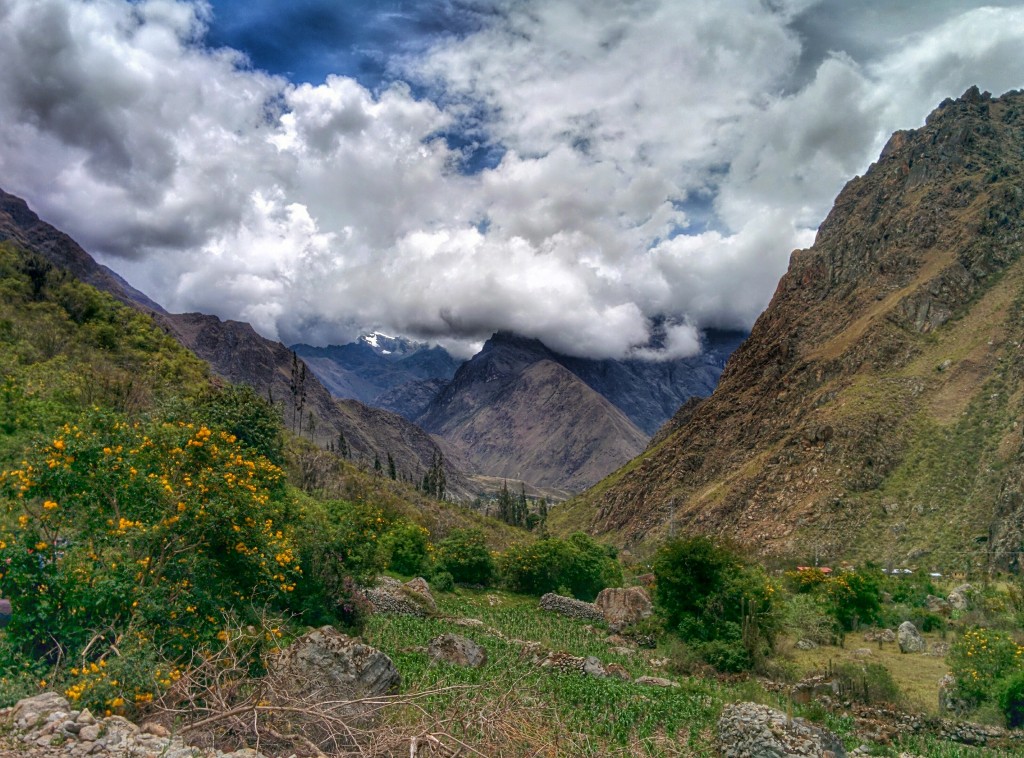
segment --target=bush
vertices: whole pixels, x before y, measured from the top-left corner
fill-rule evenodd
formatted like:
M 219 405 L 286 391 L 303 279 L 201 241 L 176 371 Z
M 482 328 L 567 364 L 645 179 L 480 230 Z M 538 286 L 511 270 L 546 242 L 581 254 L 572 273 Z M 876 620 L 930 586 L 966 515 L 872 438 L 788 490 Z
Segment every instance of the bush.
M 877 663 L 862 664 L 847 662 L 836 665 L 833 670 L 835 680 L 839 683 L 840 693 L 842 697 L 868 704 L 897 704 L 902 702 L 902 694 L 892 675 L 886 667 Z
M 1005 680 L 999 696 L 999 706 L 1006 720 L 1007 727 L 1018 728 L 1024 727 L 1024 671 L 1019 671 Z
M 706 537 L 692 537 L 669 542 L 659 550 L 654 562 L 654 572 L 657 579 L 656 601 L 669 626 L 703 655 L 708 662 L 730 671 L 748 668 L 762 659 L 772 646 L 777 623 L 772 600 L 774 589 L 759 567 L 745 564 L 733 550 Z
M 975 628 L 965 631 L 961 637 L 953 642 L 947 658 L 957 683 L 958 690 L 966 698 L 978 704 L 997 699 L 1000 682 L 1024 670 L 1024 646 L 1018 645 L 1008 634 L 983 628 Z
M 809 640 L 818 644 L 829 644 L 835 639 L 837 631 L 837 625 L 834 619 L 826 610 L 818 598 L 810 594 L 796 594 L 788 597 L 783 608 L 783 624 L 787 632 L 795 638 Z
M 513 545 L 500 559 L 500 574 L 507 586 L 514 591 L 539 596 L 551 591 L 570 595 L 582 600 L 592 601 L 601 590 L 609 586 L 619 586 L 622 582 L 621 569 L 610 550 L 586 535 L 576 532 L 566 540 L 550 537 L 525 545 Z
M 443 592 L 452 592 L 455 588 L 455 583 L 452 574 L 447 571 L 436 571 L 432 574 L 430 582 L 431 587 L 436 591 Z
M 382 548 L 387 556 L 387 566 L 393 571 L 406 576 L 420 576 L 429 573 L 433 548 L 429 541 L 429 532 L 423 527 L 410 522 L 402 521 L 395 524 L 382 540 Z
M 456 529 L 437 545 L 437 564 L 438 568 L 449 573 L 455 582 L 462 584 L 472 584 L 488 587 L 493 583 L 495 567 L 494 560 L 487 546 L 484 533 L 477 529 Z
M 881 618 L 881 586 L 885 575 L 878 569 L 869 565 L 855 571 L 841 571 L 831 574 L 826 574 L 818 569 L 809 569 L 787 572 L 784 579 L 786 585 L 793 593 L 811 595 L 819 599 L 825 611 L 845 630 L 850 631 L 860 626 L 878 623 Z

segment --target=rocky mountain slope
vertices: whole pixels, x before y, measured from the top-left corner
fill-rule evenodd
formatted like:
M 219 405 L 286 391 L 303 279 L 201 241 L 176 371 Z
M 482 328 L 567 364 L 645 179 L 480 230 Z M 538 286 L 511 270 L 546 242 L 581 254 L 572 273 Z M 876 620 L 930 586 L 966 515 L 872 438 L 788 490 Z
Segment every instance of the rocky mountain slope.
M 767 553 L 826 557 L 873 558 L 894 563 L 957 567 L 990 563 L 1019 565 L 1024 517 L 1022 412 L 1024 397 L 1024 92 L 1011 92 L 996 100 L 972 87 L 959 100 L 943 102 L 920 129 L 894 133 L 875 165 L 843 189 L 810 250 L 796 251 L 770 305 L 729 363 L 713 396 L 687 411 L 647 452 L 552 517 L 554 525 L 582 524 L 623 544 L 651 546 L 672 529 L 725 534 Z
M 377 334 L 365 335 L 355 342 L 339 346 L 315 347 L 299 344 L 292 347 L 335 397 L 352 399 L 399 414 L 412 421 L 422 413 L 429 402 L 452 377 L 461 363 L 440 347 Z
M 441 449 L 439 443 L 418 427 L 398 415 L 353 402 L 338 404 L 310 370 L 305 370 L 305 397 L 300 414 L 292 395 L 293 367 L 301 371 L 302 363 L 293 364 L 292 352 L 280 343 L 262 338 L 250 325 L 201 314 L 170 314 L 108 269 L 101 266 L 71 238 L 38 218 L 23 200 L 0 190 L 0 241 L 10 240 L 24 249 L 37 254 L 81 280 L 113 295 L 117 299 L 152 315 L 177 340 L 209 364 L 214 372 L 230 382 L 246 384 L 281 407 L 286 426 L 300 432 L 323 446 L 335 441 L 343 434 L 354 458 L 372 466 L 375 456 L 383 461 L 391 454 L 400 475 L 414 479 L 430 468 L 435 455 L 447 451 L 446 472 L 449 492 L 458 498 L 471 495 L 465 476 L 455 463 L 456 452 Z M 312 431 L 309 426 L 309 413 L 314 418 Z
M 524 480 L 534 485 L 578 490 L 593 483 L 642 451 L 647 437 L 622 412 L 565 367 L 545 356 L 547 350 L 538 341 L 502 334 L 489 340 L 482 351 L 459 369 L 454 378 L 417 421 L 426 429 L 448 440 L 482 474 Z

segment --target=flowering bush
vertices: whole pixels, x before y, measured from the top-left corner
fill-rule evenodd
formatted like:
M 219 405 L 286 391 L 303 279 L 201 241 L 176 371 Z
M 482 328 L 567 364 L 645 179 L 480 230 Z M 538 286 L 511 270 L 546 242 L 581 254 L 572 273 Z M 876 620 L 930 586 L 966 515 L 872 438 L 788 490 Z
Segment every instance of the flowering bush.
M 89 705 L 113 707 L 152 694 L 160 680 L 130 682 L 119 676 L 104 680 L 102 662 L 112 649 L 160 649 L 167 657 L 184 657 L 197 648 L 215 644 L 228 616 L 249 614 L 254 606 L 286 608 L 301 576 L 289 522 L 290 508 L 281 470 L 239 443 L 233 435 L 198 424 L 129 422 L 118 416 L 95 411 L 78 425 L 66 424 L 54 436 L 28 450 L 19 467 L 0 473 L 0 494 L 4 495 L 0 541 L 0 559 L 7 568 L 3 587 L 18 609 L 7 630 L 8 648 L 16 659 L 68 663 L 81 681 L 68 687 L 69 698 L 119 692 Z
M 962 636 L 952 643 L 948 658 L 960 694 L 978 704 L 995 698 L 1003 680 L 1024 670 L 1024 646 L 1020 645 L 1007 633 L 981 628 L 974 628 L 964 632 Z
M 387 552 L 388 568 L 403 575 L 410 576 L 429 574 L 434 546 L 430 543 L 428 530 L 417 524 L 406 522 L 399 522 L 390 529 L 382 540 L 383 548 Z
M 494 558 L 488 549 L 484 533 L 477 529 L 455 529 L 437 545 L 437 564 L 440 570 L 448 572 L 455 582 L 466 584 L 477 584 L 488 587 L 493 581 L 495 567 Z

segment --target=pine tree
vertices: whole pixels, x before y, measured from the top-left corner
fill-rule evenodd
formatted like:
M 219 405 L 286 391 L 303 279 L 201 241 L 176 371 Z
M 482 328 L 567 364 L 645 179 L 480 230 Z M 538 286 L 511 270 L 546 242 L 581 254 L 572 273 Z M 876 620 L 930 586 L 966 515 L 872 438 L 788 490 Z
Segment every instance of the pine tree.
M 340 456 L 347 459 L 350 455 L 350 449 L 344 434 L 343 431 L 339 430 L 337 444 L 337 451 Z
M 397 474 L 395 462 L 390 452 L 387 452 L 387 458 L 388 472 L 390 479 L 397 480 Z
M 382 465 L 378 454 L 375 453 L 374 458 L 374 470 L 376 474 L 382 474 Z

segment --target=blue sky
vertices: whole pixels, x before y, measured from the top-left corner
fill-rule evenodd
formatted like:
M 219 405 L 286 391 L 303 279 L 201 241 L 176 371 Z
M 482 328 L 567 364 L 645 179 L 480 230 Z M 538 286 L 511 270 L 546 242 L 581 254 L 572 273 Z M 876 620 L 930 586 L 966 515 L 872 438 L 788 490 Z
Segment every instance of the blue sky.
M 371 329 L 435 340 L 465 353 L 498 328 L 517 331 L 565 352 L 593 356 L 625 355 L 647 341 L 653 320 L 669 319 L 668 355 L 693 353 L 703 327 L 749 328 L 769 299 L 793 249 L 808 246 L 842 184 L 867 169 L 893 130 L 917 127 L 937 104 L 975 84 L 996 94 L 1024 85 L 1024 9 L 1019 2 L 832 0 L 397 0 L 341 2 L 318 0 L 0 0 L 0 183 L 170 310 L 199 310 L 250 322 L 264 335 L 288 342 L 339 343 Z

